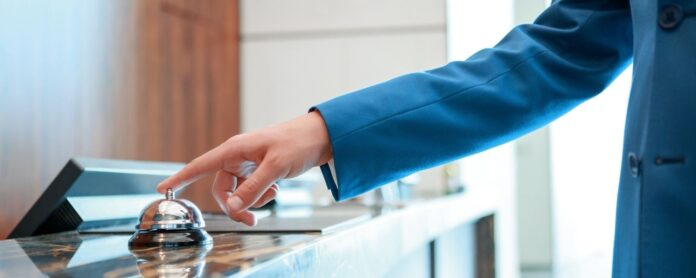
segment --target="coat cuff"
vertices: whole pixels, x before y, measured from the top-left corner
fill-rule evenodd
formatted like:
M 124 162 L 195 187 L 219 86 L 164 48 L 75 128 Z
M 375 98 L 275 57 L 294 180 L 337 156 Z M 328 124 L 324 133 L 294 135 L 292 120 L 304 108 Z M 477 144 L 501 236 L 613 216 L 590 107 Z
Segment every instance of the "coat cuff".
M 328 189 L 330 190 L 333 197 L 336 201 L 341 201 L 338 187 L 337 180 L 334 175 L 335 171 L 332 171 L 332 170 L 331 166 L 327 163 L 328 164 L 321 165 L 320 168 L 326 184 Z
M 321 171 L 327 187 L 330 191 L 335 201 L 341 201 L 341 195 L 339 190 L 338 181 L 338 177 L 336 167 L 335 169 L 334 159 L 332 158 L 329 162 L 325 164 L 320 166 Z M 331 140 L 331 131 L 328 126 L 325 118 L 324 120 L 326 125 L 327 131 L 329 134 L 330 142 L 333 146 L 333 140 Z M 313 112 L 315 111 L 321 113 L 317 107 L 311 107 L 308 112 Z

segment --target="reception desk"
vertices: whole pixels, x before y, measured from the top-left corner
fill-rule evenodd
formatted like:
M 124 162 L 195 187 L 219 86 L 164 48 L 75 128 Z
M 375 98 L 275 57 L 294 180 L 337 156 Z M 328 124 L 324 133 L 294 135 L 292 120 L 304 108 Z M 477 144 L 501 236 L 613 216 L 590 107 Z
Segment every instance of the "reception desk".
M 97 234 L 70 232 L 0 241 L 0 277 L 62 276 L 81 277 L 99 276 L 116 277 L 143 275 L 147 277 L 166 276 L 186 277 L 207 276 L 311 277 L 376 277 L 383 276 L 442 277 L 454 275 L 476 277 L 494 277 L 495 255 L 493 228 L 493 218 L 497 209 L 497 199 L 489 193 L 469 191 L 461 194 L 411 202 L 405 204 L 364 207 L 368 216 L 323 233 L 274 233 L 262 232 L 213 233 L 214 245 L 205 248 L 195 247 L 166 250 L 155 248 L 132 251 L 128 249 L 129 234 Z M 337 212 L 354 209 L 359 205 L 342 204 L 322 209 Z

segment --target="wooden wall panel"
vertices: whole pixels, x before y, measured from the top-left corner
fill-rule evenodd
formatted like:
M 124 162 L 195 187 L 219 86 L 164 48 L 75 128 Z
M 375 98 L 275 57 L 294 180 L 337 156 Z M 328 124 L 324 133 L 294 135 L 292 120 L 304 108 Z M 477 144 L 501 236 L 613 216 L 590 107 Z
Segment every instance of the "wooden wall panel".
M 70 157 L 79 156 L 147 160 L 188 161 L 239 131 L 238 66 L 238 25 L 237 2 L 221 0 L 191 1 L 75 1 L 57 2 L 37 1 L 5 1 L 0 4 L 0 120 L 0 239 L 5 237 Z M 189 187 L 185 196 L 197 203 L 205 210 L 215 210 L 207 183 Z

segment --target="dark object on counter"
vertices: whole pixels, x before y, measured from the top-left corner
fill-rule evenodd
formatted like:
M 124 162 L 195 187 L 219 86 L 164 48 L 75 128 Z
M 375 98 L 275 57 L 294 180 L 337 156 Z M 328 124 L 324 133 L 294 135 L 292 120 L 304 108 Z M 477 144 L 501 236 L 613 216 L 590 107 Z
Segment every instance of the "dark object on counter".
M 139 209 L 162 196 L 155 193 L 156 184 L 181 169 L 185 165 L 180 163 L 154 162 L 84 158 L 71 158 L 53 181 L 49 184 L 39 198 L 10 234 L 8 238 L 14 238 L 41 235 L 76 230 L 81 231 L 101 227 L 131 223 L 137 221 Z
M 167 248 L 172 247 L 207 245 L 212 244 L 212 237 L 204 230 L 205 224 L 201 212 L 192 202 L 182 199 L 174 199 L 174 197 L 172 189 L 167 189 L 166 198 L 155 201 L 149 205 L 142 211 L 136 231 L 129 241 L 129 247 L 134 248 L 163 247 Z

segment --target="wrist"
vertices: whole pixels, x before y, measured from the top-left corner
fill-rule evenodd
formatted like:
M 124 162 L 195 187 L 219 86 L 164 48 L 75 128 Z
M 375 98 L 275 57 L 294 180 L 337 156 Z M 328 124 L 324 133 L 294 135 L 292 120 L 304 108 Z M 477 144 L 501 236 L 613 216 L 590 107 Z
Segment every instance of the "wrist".
M 322 115 L 318 110 L 314 110 L 308 114 L 310 121 L 310 125 L 312 126 L 313 134 L 317 135 L 318 141 L 319 157 L 318 162 L 316 166 L 322 165 L 327 163 L 333 158 L 332 152 L 332 148 L 329 135 L 328 133 L 328 129 Z

